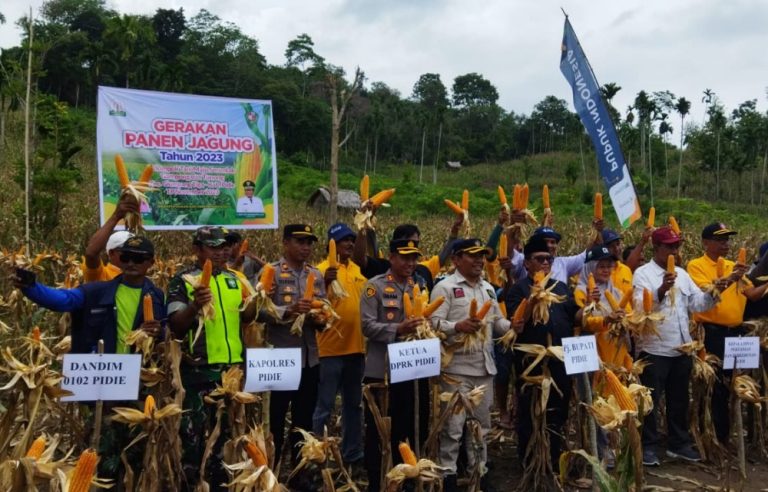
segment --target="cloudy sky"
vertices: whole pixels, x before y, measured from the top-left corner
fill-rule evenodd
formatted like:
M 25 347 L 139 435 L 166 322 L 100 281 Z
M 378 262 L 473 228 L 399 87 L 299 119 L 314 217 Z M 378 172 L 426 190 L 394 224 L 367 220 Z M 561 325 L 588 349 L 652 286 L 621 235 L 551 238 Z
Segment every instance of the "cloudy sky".
M 603 0 L 550 2 L 545 0 L 485 0 L 478 2 L 447 0 L 107 0 L 108 5 L 123 13 L 152 14 L 157 7 L 176 8 L 183 6 L 188 17 L 203 8 L 239 25 L 244 32 L 258 39 L 261 50 L 271 64 L 285 63 L 283 54 L 289 39 L 306 32 L 315 40 L 316 51 L 330 62 L 345 67 L 349 73 L 359 64 L 370 81 L 382 81 L 408 96 L 421 73 L 437 72 L 449 88 L 455 76 L 478 71 L 497 87 L 503 108 L 525 114 L 546 95 L 553 94 L 571 102 L 569 89 L 558 68 L 563 19 L 560 7 L 566 9 L 600 83 L 615 82 L 623 88 L 613 102 L 623 112 L 639 91 L 669 90 L 694 102 L 691 114 L 695 120 L 703 119 L 702 90 L 712 88 L 729 111 L 744 100 L 757 99 L 760 109 L 765 111 L 768 70 L 765 54 L 768 41 L 768 0 Z M 4 0 L 0 7 L 8 22 L 0 27 L 0 48 L 18 44 L 19 32 L 13 23 L 31 6 L 27 0 Z M 35 12 L 42 1 L 36 0 L 30 4 Z

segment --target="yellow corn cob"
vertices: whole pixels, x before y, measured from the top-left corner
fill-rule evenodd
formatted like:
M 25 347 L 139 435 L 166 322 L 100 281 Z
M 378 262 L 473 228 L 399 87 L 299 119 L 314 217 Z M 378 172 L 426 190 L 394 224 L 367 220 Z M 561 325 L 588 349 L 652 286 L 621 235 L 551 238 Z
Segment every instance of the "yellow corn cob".
M 152 177 L 154 172 L 153 167 L 151 164 L 147 164 L 141 174 L 139 180 L 139 182 L 146 184 L 148 184 L 150 181 Z
M 603 394 L 607 396 L 613 395 L 622 410 L 637 411 L 637 405 L 634 399 L 629 393 L 628 389 L 623 385 L 613 371 L 605 368 L 604 377 L 605 384 Z
M 34 326 L 32 330 L 32 339 L 38 344 L 41 340 L 41 331 L 39 327 L 40 326 Z
M 489 311 L 492 306 L 492 302 L 491 300 L 487 300 L 477 311 L 476 315 L 475 313 L 475 318 L 480 320 L 484 320 L 485 317 Z
M 503 205 L 507 205 L 508 203 L 506 195 L 504 190 L 502 186 L 500 184 L 498 187 L 498 194 L 500 202 Z
M 143 298 L 142 304 L 143 310 L 143 315 L 144 321 L 153 321 L 154 319 L 153 305 L 152 298 L 150 294 L 145 294 Z
M 478 309 L 477 300 L 473 298 L 470 303 L 469 312 L 469 318 L 475 318 L 477 315 Z
M 681 230 L 674 216 L 669 216 L 668 222 L 670 227 L 675 234 L 680 235 L 681 231 Z
M 145 401 L 144 408 L 144 415 L 150 417 L 152 414 L 153 409 L 156 407 L 155 399 L 152 395 L 148 395 Z
M 506 305 L 504 302 L 500 302 L 499 304 L 499 308 L 501 312 L 503 317 L 506 319 L 508 316 L 507 312 Z
M 206 260 L 203 266 L 199 282 L 199 285 L 203 287 L 207 287 L 210 285 L 210 281 L 212 274 L 212 264 L 210 259 L 206 259 Z
M 602 198 L 603 198 L 601 193 L 595 193 L 594 202 L 594 217 L 599 220 L 603 220 L 603 203 Z
M 445 300 L 445 296 L 439 296 L 433 301 L 425 306 L 423 313 L 423 317 L 428 318 L 442 305 Z
M 725 259 L 721 256 L 722 257 L 718 257 L 716 264 L 716 275 L 717 279 L 724 277 L 725 273 Z
M 338 268 L 337 252 L 336 247 L 336 243 L 334 239 L 330 239 L 328 245 L 328 253 L 327 260 L 329 268 Z
M 707 356 L 706 350 L 703 346 L 702 349 L 701 347 L 697 353 L 697 356 L 700 360 L 705 361 L 706 361 L 706 354 Z
M 587 284 L 587 291 L 588 289 L 587 295 L 591 297 L 592 293 L 596 287 L 596 283 L 594 277 L 594 276 L 591 272 L 588 277 Z
M 444 199 L 444 202 L 455 214 L 459 215 L 463 215 L 464 213 L 464 209 L 462 209 L 459 205 L 452 201 L 448 199 Z
M 44 434 L 35 439 L 29 448 L 25 456 L 28 458 L 39 459 L 42 455 L 45 449 L 46 441 Z
M 620 305 L 610 291 L 606 289 L 604 293 L 605 296 L 612 310 L 615 311 L 620 309 Z
M 124 161 L 120 154 L 115 154 L 115 163 L 116 171 L 120 185 L 121 189 L 125 188 L 130 182 L 130 181 Z
M 469 202 L 469 193 L 467 189 L 463 189 L 462 197 L 461 208 L 466 211 L 468 210 Z
M 80 456 L 73 471 L 69 487 L 69 492 L 88 492 L 95 472 L 98 461 L 98 454 L 92 449 L 86 449 Z
M 513 209 L 517 210 L 521 210 L 521 196 L 522 188 L 519 184 L 515 184 L 514 188 L 513 197 Z
M 653 308 L 653 296 L 650 290 L 644 287 L 643 294 L 643 306 L 645 313 L 650 313 Z
M 419 287 L 416 283 L 413 290 L 413 316 L 418 318 L 423 316 L 424 300 Z
M 249 241 L 247 238 L 242 241 L 240 248 L 238 252 L 238 257 L 243 256 L 249 249 Z
M 407 442 L 401 442 L 398 448 L 400 455 L 404 463 L 411 466 L 417 466 L 417 459 L 414 453 L 411 448 Z
M 360 183 L 360 198 L 362 204 L 369 199 L 369 176 L 365 174 Z
M 655 207 L 650 207 L 646 226 L 649 227 L 654 227 L 655 223 Z
M 534 274 L 534 283 L 538 284 L 542 284 L 543 283 L 546 276 L 543 272 L 539 271 Z
M 542 196 L 543 206 L 546 210 L 546 208 L 551 208 L 550 205 L 550 200 L 549 189 L 547 184 L 543 184 Z
M 675 273 L 676 269 L 676 265 L 675 256 L 670 254 L 667 259 L 667 273 Z
M 267 465 L 267 461 L 266 457 L 262 451 L 255 443 L 248 441 L 244 446 L 246 453 L 251 460 L 254 466 L 259 467 Z
M 381 191 L 370 198 L 371 205 L 375 208 L 379 207 L 383 204 L 389 201 L 394 194 L 396 190 L 393 188 Z
M 516 322 L 522 321 L 527 307 L 529 302 L 527 298 L 523 299 L 516 309 L 513 315 L 513 321 Z
M 311 308 L 314 309 L 319 309 L 323 308 L 324 304 L 321 300 L 317 299 L 315 299 L 311 301 Z
M 520 204 L 522 209 L 526 209 L 528 208 L 529 196 L 529 187 L 527 183 L 525 183 L 521 189 Z
M 498 253 L 497 256 L 501 258 L 505 258 L 508 257 L 508 242 L 507 235 L 503 233 L 500 238 L 499 241 Z
M 747 257 L 747 253 L 746 248 L 742 247 L 739 250 L 737 258 L 737 264 L 742 265 L 746 265 Z
M 314 291 L 315 275 L 313 271 L 310 271 L 307 276 L 305 289 L 304 294 L 304 299 L 308 300 L 312 300 L 314 297 Z
M 633 290 L 631 289 L 627 291 L 626 291 L 622 297 L 619 303 L 619 308 L 621 309 L 625 309 L 629 305 L 631 308 L 633 296 Z
M 274 281 L 275 273 L 275 269 L 271 264 L 267 263 L 262 269 L 261 275 L 259 280 L 265 292 L 269 292 L 272 288 Z
M 413 307 L 411 299 L 410 294 L 406 292 L 403 296 L 403 308 L 406 318 L 411 318 L 413 315 Z

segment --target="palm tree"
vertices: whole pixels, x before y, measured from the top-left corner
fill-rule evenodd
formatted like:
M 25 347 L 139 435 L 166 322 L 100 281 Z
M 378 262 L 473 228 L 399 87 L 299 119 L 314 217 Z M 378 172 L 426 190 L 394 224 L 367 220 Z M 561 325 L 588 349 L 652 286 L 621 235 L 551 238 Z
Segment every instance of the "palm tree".
M 622 88 L 615 83 L 610 82 L 600 87 L 600 93 L 604 100 L 606 104 L 611 117 L 614 121 L 614 125 L 618 125 L 620 119 L 620 115 L 619 113 L 612 104 L 612 100 L 616 95 Z
M 703 91 L 703 96 L 701 102 L 705 104 L 704 118 L 706 119 L 706 116 L 708 112 L 707 109 L 712 103 L 713 100 L 716 96 L 713 90 L 708 88 Z
M 673 129 L 671 125 L 667 122 L 668 113 L 661 113 L 661 121 L 658 132 L 661 136 L 664 147 L 665 169 L 665 181 L 667 186 L 669 186 L 669 174 L 668 159 L 667 138 L 667 134 L 673 133 Z
M 684 129 L 684 122 L 685 116 L 689 113 L 691 105 L 690 101 L 689 101 L 683 97 L 679 98 L 675 107 L 676 110 L 680 116 L 681 120 L 680 131 L 680 149 L 679 164 L 677 186 L 677 199 L 680 200 L 683 155 L 684 137 L 685 132 Z

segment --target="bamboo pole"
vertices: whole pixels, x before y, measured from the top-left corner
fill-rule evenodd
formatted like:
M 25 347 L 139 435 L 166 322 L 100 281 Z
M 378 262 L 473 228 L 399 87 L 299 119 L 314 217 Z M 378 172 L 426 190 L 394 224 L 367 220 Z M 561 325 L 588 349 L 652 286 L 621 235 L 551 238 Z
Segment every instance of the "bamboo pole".
M 103 411 L 103 400 L 97 400 L 95 404 L 94 419 L 94 429 L 91 444 L 91 448 L 98 450 L 101 432 Z M 104 351 L 104 342 L 102 338 L 98 342 L 98 354 L 103 355 Z
M 29 39 L 28 52 L 27 77 L 25 107 L 25 144 L 24 149 L 25 171 L 25 247 L 27 256 L 31 256 L 30 237 L 30 176 L 31 172 L 30 165 L 30 112 L 31 86 L 32 58 L 32 50 L 34 39 L 34 26 L 31 6 L 29 12 Z

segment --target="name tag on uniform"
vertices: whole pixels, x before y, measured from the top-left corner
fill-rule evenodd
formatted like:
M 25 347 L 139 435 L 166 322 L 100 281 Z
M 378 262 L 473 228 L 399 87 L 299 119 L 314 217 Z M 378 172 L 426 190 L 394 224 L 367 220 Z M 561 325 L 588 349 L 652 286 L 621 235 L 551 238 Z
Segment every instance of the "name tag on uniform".
M 238 287 L 238 281 L 235 279 L 231 278 L 227 278 L 226 281 L 226 283 L 229 289 L 237 289 Z
M 465 297 L 465 294 L 463 288 L 454 288 L 453 291 L 454 298 L 461 298 Z

